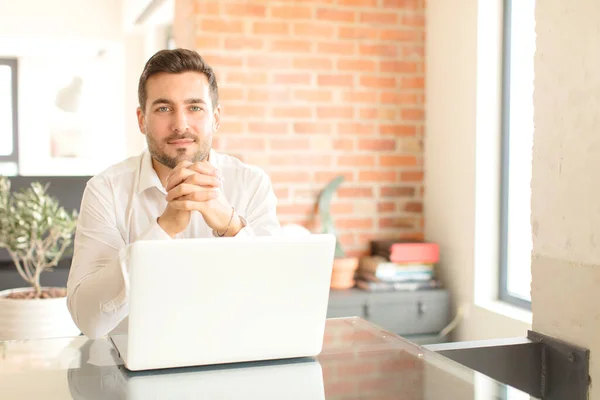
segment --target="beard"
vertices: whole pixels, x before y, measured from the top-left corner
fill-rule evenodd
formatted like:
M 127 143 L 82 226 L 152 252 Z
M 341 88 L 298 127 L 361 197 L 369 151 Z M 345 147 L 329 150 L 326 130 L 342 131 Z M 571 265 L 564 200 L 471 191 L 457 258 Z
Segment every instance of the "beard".
M 172 169 L 176 167 L 178 163 L 185 160 L 193 163 L 203 161 L 207 159 L 212 145 L 212 134 L 206 135 L 202 140 L 199 136 L 188 133 L 171 135 L 161 142 L 157 141 L 146 126 L 146 140 L 150 154 L 155 160 Z M 168 146 L 168 141 L 173 141 L 179 139 L 194 139 L 198 147 L 194 152 L 186 148 L 177 149 L 177 156 L 170 156 L 164 151 L 164 147 Z

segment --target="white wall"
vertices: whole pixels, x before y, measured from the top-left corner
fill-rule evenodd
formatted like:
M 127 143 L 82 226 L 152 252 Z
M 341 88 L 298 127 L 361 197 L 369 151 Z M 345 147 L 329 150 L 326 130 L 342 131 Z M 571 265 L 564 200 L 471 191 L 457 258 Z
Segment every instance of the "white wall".
M 138 31 L 141 25 L 163 25 L 171 23 L 174 17 L 175 0 L 121 0 L 122 6 L 122 17 L 123 29 L 127 32 Z M 191 4 L 193 2 L 185 1 Z
M 532 303 L 534 315 L 533 326 L 535 330 L 591 349 L 590 371 L 592 384 L 590 399 L 600 399 L 600 363 L 597 358 L 600 350 L 600 227 L 600 55 L 599 2 L 594 0 L 549 0 L 536 2 L 536 17 L 537 51 L 535 60 L 534 101 L 535 119 L 532 190 L 533 261 Z
M 50 1 L 40 0 L 21 1 L 7 0 L 0 0 L 0 38 L 4 39 L 8 38 L 18 41 L 28 39 L 33 39 L 37 42 L 41 39 L 51 42 L 58 39 L 67 39 L 70 41 L 85 40 L 113 41 L 122 39 L 123 30 L 121 23 L 121 0 L 54 0 Z
M 126 136 L 125 129 L 124 74 L 125 66 L 123 45 L 113 45 L 101 58 L 90 52 L 85 53 L 83 48 L 76 53 L 65 53 L 60 57 L 45 55 L 19 57 L 19 119 L 19 174 L 32 176 L 47 175 L 95 174 L 112 164 L 122 160 L 126 155 Z M 74 77 L 83 79 L 79 110 L 77 114 L 64 112 L 55 105 L 55 100 L 59 91 L 69 85 Z M 81 156 L 77 158 L 65 157 L 52 157 L 52 148 L 64 155 L 75 150 Z
M 464 312 L 464 316 L 455 333 L 454 340 L 475 340 L 526 335 L 531 326 L 531 314 L 497 302 L 498 244 L 500 118 L 501 0 L 429 0 L 427 10 L 427 38 L 426 49 L 427 65 L 426 82 L 425 187 L 424 211 L 426 239 L 440 243 L 441 252 L 440 275 L 451 292 L 455 312 Z
M 152 1 L 153 0 L 121 0 L 122 6 L 122 25 L 125 30 L 129 31 L 135 29 L 135 22 L 143 11 L 145 10 Z

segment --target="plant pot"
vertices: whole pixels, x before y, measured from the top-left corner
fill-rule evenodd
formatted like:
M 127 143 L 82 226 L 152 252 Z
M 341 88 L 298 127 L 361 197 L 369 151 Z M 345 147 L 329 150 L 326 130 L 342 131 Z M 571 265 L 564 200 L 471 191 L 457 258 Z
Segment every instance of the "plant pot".
M 74 323 L 68 310 L 66 297 L 41 299 L 17 299 L 7 298 L 8 294 L 19 292 L 29 292 L 35 290 L 31 288 L 18 288 L 0 291 L 0 340 L 19 340 L 41 338 L 72 337 L 81 333 Z
M 338 290 L 349 289 L 355 285 L 355 273 L 358 267 L 359 259 L 355 257 L 346 257 L 342 258 L 336 258 L 334 259 L 330 289 Z

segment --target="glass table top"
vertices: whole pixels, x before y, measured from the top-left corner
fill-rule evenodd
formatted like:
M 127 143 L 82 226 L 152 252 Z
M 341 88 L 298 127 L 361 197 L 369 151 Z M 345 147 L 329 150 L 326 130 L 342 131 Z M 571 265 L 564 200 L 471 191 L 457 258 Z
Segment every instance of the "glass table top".
M 0 342 L 0 397 L 4 400 L 37 398 L 50 400 L 75 399 L 288 399 L 324 400 L 361 399 L 429 400 L 434 399 L 511 400 L 532 399 L 528 395 L 502 384 L 436 353 L 383 330 L 359 318 L 341 318 L 327 320 L 323 350 L 316 358 L 270 361 L 140 372 L 130 372 L 124 368 L 108 338 L 90 340 L 83 337 Z

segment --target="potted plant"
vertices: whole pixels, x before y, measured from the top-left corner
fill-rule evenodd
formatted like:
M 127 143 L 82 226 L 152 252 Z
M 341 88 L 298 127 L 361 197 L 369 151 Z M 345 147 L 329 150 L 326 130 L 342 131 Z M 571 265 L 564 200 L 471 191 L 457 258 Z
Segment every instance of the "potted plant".
M 320 218 L 322 232 L 332 234 L 336 236 L 336 240 L 335 255 L 332 273 L 331 286 L 332 289 L 347 289 L 353 287 L 355 283 L 355 274 L 359 261 L 357 257 L 350 257 L 346 255 L 338 236 L 331 213 L 331 200 L 334 194 L 343 181 L 343 176 L 337 176 L 325 186 L 319 195 L 317 207 Z
M 11 185 L 8 178 L 0 176 L 0 248 L 6 248 L 17 271 L 29 287 L 0 291 L 0 340 L 11 339 L 43 338 L 76 335 L 80 333 L 71 317 L 66 304 L 66 288 L 41 287 L 40 282 L 40 275 L 56 266 L 72 242 L 77 220 L 77 211 L 68 212 L 61 207 L 56 199 L 47 194 L 48 185 L 44 186 L 40 182 L 35 182 L 19 192 L 11 193 Z

